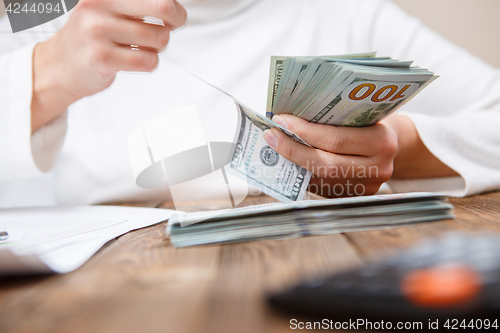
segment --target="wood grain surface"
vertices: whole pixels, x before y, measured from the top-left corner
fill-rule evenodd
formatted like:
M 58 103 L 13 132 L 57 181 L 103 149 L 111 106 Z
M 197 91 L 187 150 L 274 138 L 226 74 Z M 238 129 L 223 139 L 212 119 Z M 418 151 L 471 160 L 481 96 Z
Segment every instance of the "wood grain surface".
M 0 332 L 53 332 L 104 332 L 108 333 L 155 332 L 292 332 L 289 325 L 290 318 L 275 312 L 266 305 L 265 297 L 268 292 L 281 289 L 309 278 L 343 271 L 389 255 L 425 237 L 452 230 L 475 231 L 479 230 L 500 232 L 500 191 L 473 197 L 449 200 L 455 205 L 456 219 L 381 230 L 308 237 L 286 240 L 248 242 L 235 244 L 192 247 L 176 249 L 172 247 L 165 232 L 165 223 L 128 233 L 109 243 L 79 269 L 69 274 L 50 276 L 0 279 Z M 273 202 L 272 198 L 261 196 L 246 198 L 244 205 Z M 217 209 L 217 202 L 200 202 L 192 205 L 192 210 Z M 172 203 L 129 203 L 124 205 L 173 208 Z

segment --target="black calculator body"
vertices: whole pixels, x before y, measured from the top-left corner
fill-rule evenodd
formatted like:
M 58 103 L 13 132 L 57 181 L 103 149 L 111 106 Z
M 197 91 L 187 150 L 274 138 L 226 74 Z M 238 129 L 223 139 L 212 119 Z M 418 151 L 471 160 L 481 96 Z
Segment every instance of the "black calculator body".
M 365 267 L 334 276 L 313 280 L 269 296 L 269 302 L 275 307 L 288 313 L 319 318 L 329 318 L 339 320 L 356 320 L 361 318 L 375 320 L 419 320 L 427 323 L 431 320 L 441 319 L 441 323 L 464 323 L 465 319 L 482 320 L 488 317 L 488 323 L 500 325 L 500 238 L 489 234 L 474 234 L 450 233 L 438 238 L 425 241 L 388 260 L 371 264 Z

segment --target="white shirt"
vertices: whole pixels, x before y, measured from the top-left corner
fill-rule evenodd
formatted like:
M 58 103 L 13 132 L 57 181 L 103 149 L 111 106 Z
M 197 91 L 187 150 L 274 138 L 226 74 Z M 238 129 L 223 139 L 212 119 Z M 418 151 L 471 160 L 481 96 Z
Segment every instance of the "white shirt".
M 160 55 L 162 64 L 175 63 L 230 93 L 255 110 L 264 113 L 265 109 L 271 55 L 329 55 L 376 51 L 381 55 L 403 60 L 414 60 L 415 65 L 430 69 L 441 77 L 398 111 L 412 118 L 425 145 L 439 159 L 459 173 L 460 177 L 412 180 L 392 180 L 388 182 L 395 191 L 438 191 L 461 197 L 500 188 L 500 71 L 492 67 L 429 30 L 418 20 L 409 16 L 392 3 L 385 0 L 210 0 L 202 2 L 184 0 L 189 16 L 187 26 L 173 34 L 167 51 Z M 0 33 L 0 185 L 0 207 L 67 204 L 88 204 L 118 200 L 146 200 L 164 193 L 140 189 L 135 184 L 129 160 L 127 141 L 129 133 L 142 122 L 180 105 L 175 92 L 182 90 L 189 97 L 189 88 L 172 78 L 162 66 L 153 74 L 119 74 L 111 88 L 77 102 L 69 107 L 67 119 L 62 116 L 30 136 L 30 109 L 32 86 L 32 50 L 36 42 L 49 38 L 67 21 L 68 15 L 20 34 Z M 0 31 L 11 31 L 5 16 L 0 21 Z

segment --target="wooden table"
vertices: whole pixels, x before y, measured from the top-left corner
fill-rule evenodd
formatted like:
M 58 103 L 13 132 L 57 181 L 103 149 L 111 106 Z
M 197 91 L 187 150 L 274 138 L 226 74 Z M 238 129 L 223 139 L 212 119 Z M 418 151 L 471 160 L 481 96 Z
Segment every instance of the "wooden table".
M 87 332 L 125 333 L 132 332 L 290 332 L 290 317 L 275 312 L 266 305 L 265 296 L 267 292 L 285 287 L 314 276 L 346 270 L 377 258 L 386 256 L 423 238 L 451 230 L 477 231 L 484 230 L 500 232 L 500 192 L 450 200 L 456 207 L 457 219 L 413 225 L 391 229 L 299 238 L 300 239 L 251 242 L 228 245 L 216 245 L 175 249 L 165 234 L 165 223 L 128 233 L 109 243 L 81 268 L 69 274 L 40 277 L 0 279 L 0 332 L 68 332 L 72 333 Z M 247 197 L 246 205 L 274 201 L 268 197 Z M 216 202 L 193 204 L 193 210 L 218 208 Z M 152 203 L 144 206 L 172 209 L 172 203 Z

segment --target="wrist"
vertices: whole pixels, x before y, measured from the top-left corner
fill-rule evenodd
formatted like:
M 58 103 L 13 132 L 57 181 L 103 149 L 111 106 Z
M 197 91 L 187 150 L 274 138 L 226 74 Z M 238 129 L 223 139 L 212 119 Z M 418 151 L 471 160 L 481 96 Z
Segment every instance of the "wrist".
M 396 154 L 394 158 L 393 171 L 392 178 L 410 179 L 425 178 L 444 177 L 457 176 L 458 173 L 446 165 L 437 157 L 430 152 L 422 140 L 413 121 L 408 116 L 397 114 L 393 114 L 384 121 L 396 132 L 397 136 L 398 146 Z
M 41 127 L 60 116 L 67 108 L 71 104 L 81 97 L 68 90 L 64 83 L 63 74 L 61 68 L 62 61 L 58 60 L 58 51 L 54 50 L 61 50 L 53 45 L 55 40 L 51 39 L 35 45 L 33 56 L 33 85 L 31 111 L 31 119 L 32 133 Z
M 413 161 L 415 154 L 418 154 L 418 142 L 420 139 L 416 129 L 411 119 L 403 115 L 393 114 L 384 121 L 396 132 L 398 147 L 394 159 L 394 165 L 393 178 L 404 178 L 411 172 L 414 165 Z

